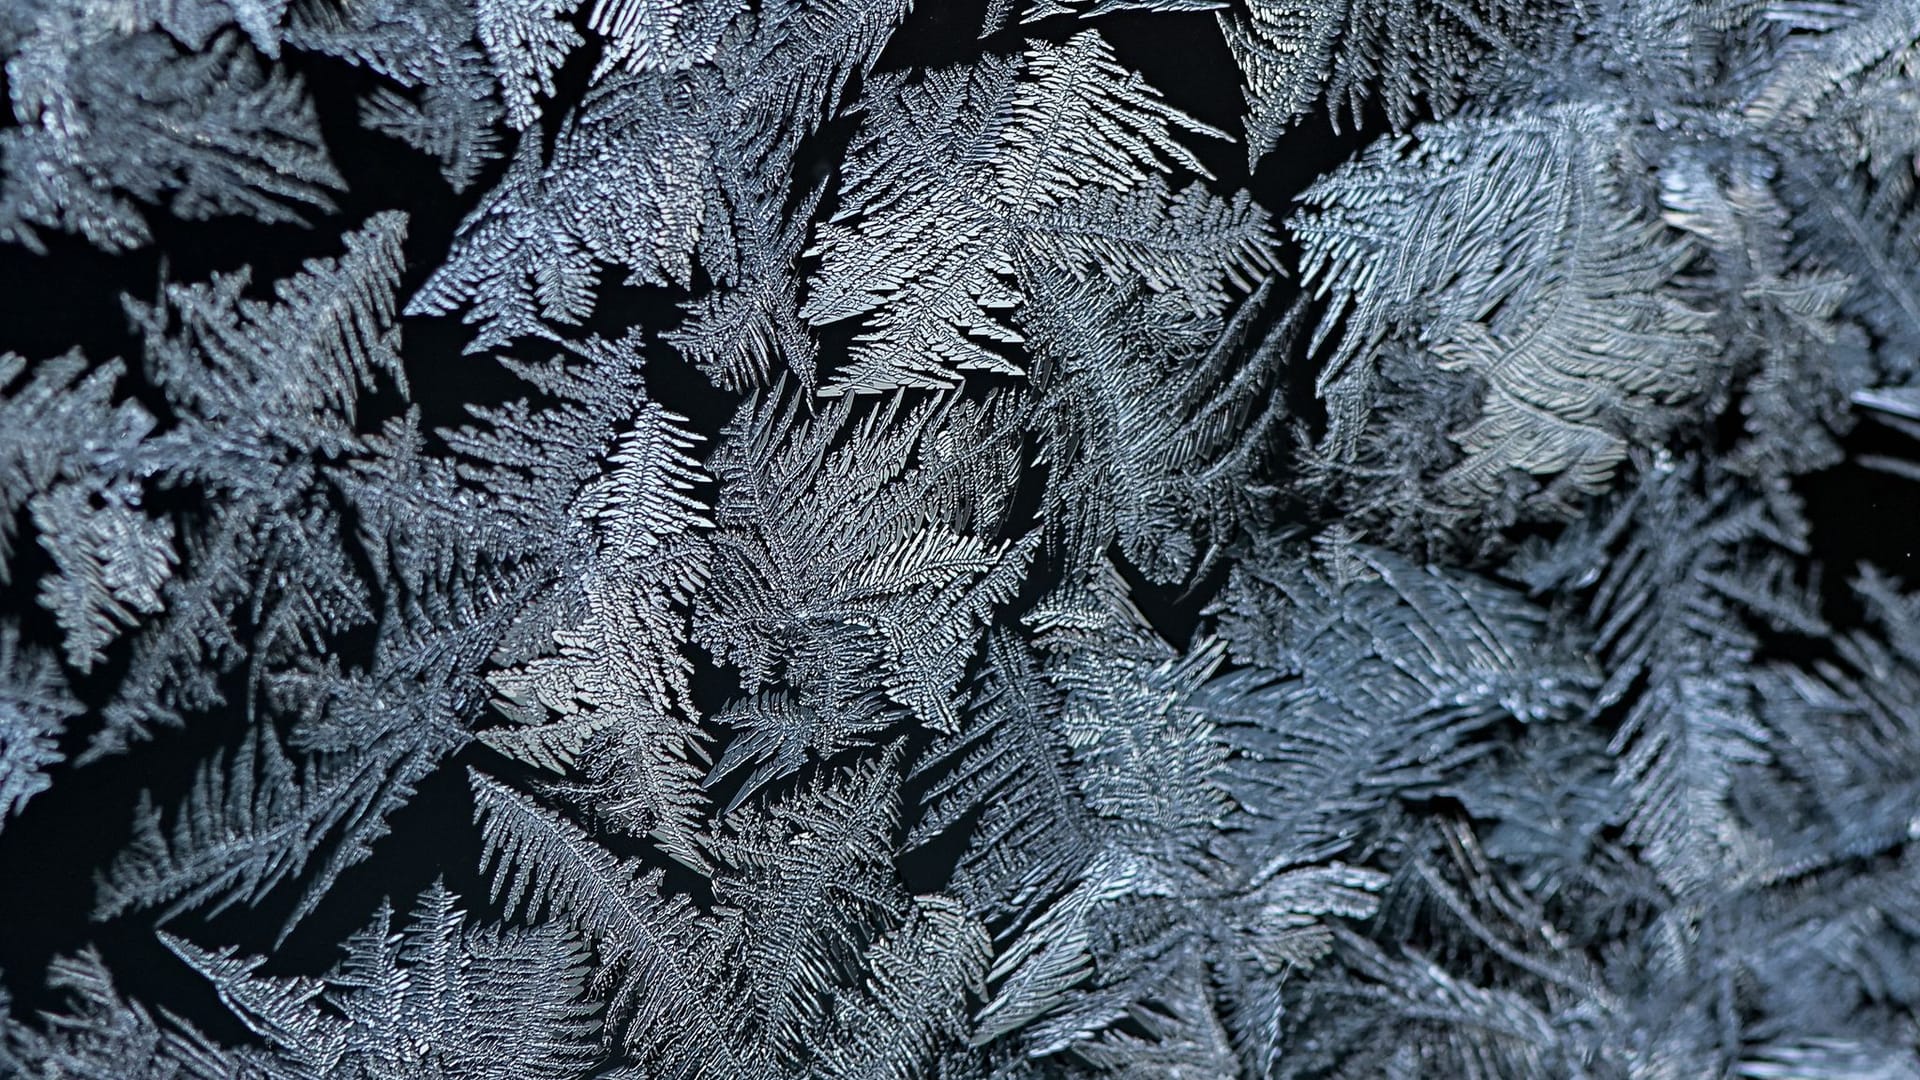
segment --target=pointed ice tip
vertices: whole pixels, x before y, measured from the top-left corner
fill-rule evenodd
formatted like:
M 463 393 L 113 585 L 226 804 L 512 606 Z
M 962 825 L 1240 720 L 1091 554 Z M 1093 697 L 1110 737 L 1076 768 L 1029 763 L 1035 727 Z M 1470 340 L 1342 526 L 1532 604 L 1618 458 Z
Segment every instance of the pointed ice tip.
M 1855 404 L 1905 418 L 1920 420 L 1920 386 L 1874 388 L 1856 391 L 1850 396 Z

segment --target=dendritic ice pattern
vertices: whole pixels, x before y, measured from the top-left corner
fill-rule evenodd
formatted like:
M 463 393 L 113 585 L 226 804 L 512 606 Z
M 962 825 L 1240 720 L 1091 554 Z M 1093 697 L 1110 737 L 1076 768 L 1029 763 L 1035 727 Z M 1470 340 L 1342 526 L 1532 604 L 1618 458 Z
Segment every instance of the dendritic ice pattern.
M 1373 1080 L 1920 1080 L 1920 589 L 1920 327 L 1920 0 L 8 0 L 0 5 L 0 367 L 0 1076 L 52 1080 Z

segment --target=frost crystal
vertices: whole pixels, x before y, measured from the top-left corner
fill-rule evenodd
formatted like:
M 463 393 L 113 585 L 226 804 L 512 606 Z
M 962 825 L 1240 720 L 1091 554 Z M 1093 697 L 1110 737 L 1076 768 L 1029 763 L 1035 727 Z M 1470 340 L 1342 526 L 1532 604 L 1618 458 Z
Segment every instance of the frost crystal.
M 153 1080 L 1095 1080 L 1105 1078 L 1920 1077 L 1920 597 L 1908 585 L 1920 469 L 1920 5 L 1913 0 L 995 0 L 982 6 L 873 0 L 17 0 L 0 12 L 7 110 L 0 149 L 0 433 L 0 1076 Z

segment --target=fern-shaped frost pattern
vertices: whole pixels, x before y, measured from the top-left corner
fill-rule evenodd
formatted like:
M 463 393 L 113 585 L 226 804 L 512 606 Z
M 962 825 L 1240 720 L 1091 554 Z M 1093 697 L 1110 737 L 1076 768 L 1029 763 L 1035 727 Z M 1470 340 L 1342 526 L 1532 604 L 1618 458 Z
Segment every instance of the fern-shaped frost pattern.
M 0 12 L 10 122 L 0 132 L 0 262 L 24 276 L 1 292 L 0 649 L 0 1075 L 153 1079 L 463 1077 L 557 1080 L 1096 1080 L 1103 1077 L 1909 1077 L 1920 1040 L 1914 802 L 1920 791 L 1920 599 L 1901 581 L 1920 440 L 1920 123 L 1913 3 L 1499 0 L 995 0 L 983 6 L 863 0 L 23 0 Z

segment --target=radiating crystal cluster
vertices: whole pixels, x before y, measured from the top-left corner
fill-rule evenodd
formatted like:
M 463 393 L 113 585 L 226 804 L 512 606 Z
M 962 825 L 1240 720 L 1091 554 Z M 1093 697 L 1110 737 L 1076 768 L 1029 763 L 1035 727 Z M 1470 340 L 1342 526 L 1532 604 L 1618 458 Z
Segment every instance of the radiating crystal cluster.
M 1774 0 L 872 0 L 11 0 L 0 11 L 10 121 L 0 127 L 0 239 L 9 260 L 120 298 L 129 349 L 0 352 L 0 929 L 0 1075 L 54 1078 L 701 1080 L 1383 1077 L 1920 1078 L 1920 595 L 1856 554 L 1905 552 L 1920 514 L 1920 1 Z M 51 955 L 4 915 L 81 876 L 91 899 Z M 59 321 L 11 302 L 0 349 Z M 1326 146 L 1353 149 L 1310 184 L 1277 178 Z M 101 799 L 119 832 L 64 824 Z M 1850 519 L 1820 492 L 1874 491 Z M 458 227 L 421 227 L 423 207 L 456 206 Z

